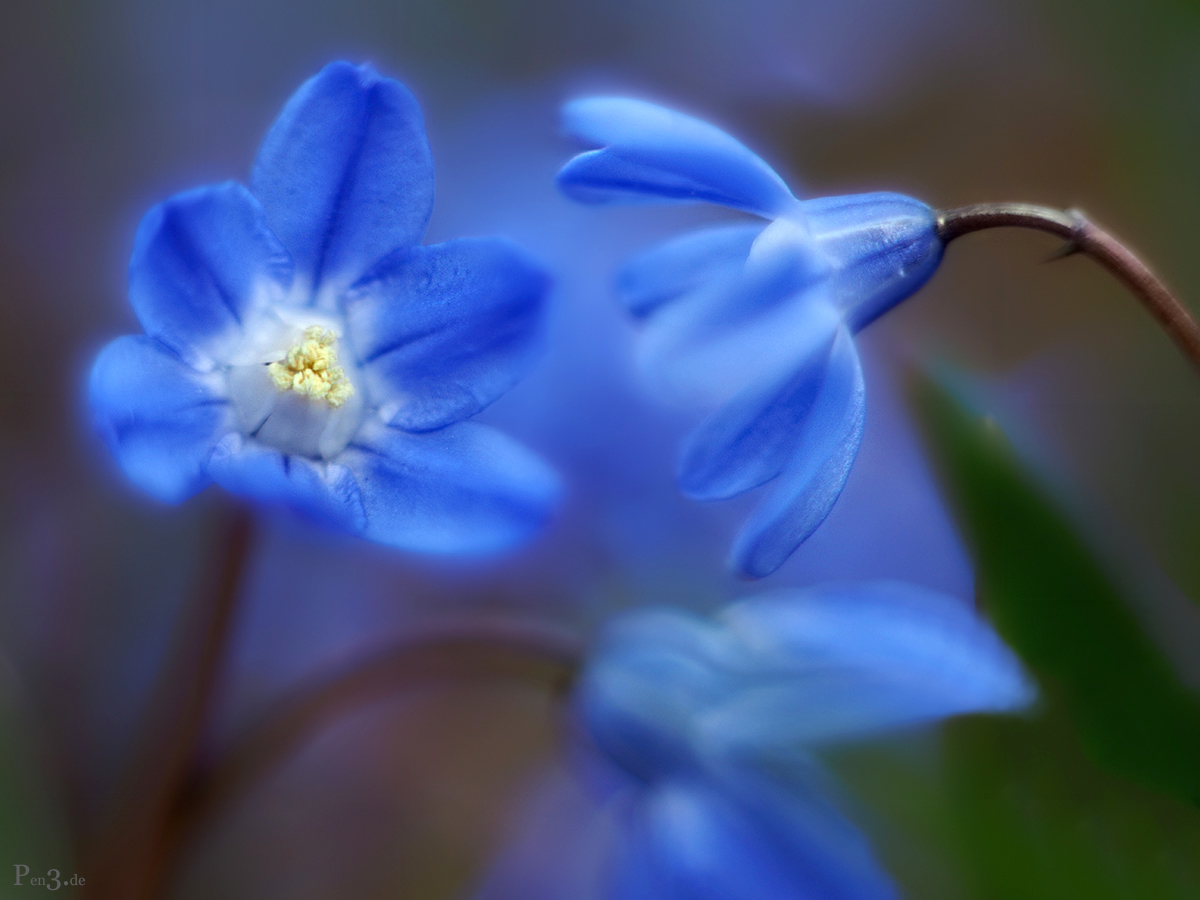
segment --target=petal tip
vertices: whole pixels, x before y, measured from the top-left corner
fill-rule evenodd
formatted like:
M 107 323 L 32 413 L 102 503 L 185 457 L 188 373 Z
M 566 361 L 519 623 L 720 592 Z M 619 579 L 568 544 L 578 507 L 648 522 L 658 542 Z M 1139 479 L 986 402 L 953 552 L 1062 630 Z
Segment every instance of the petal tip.
M 700 119 L 649 102 L 625 97 L 588 97 L 568 102 L 562 109 L 563 131 L 585 145 L 601 149 L 578 155 L 564 167 L 559 187 L 581 202 L 707 202 L 770 217 L 796 201 L 778 173 L 728 133 Z

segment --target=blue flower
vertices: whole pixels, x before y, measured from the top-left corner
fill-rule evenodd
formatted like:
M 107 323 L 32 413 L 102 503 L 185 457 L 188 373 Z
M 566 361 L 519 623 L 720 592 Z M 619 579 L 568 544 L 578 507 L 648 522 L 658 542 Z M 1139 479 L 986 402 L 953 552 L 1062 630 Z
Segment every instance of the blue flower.
M 162 501 L 180 502 L 214 481 L 236 494 L 290 506 L 318 520 L 382 543 L 419 552 L 491 552 L 521 541 L 544 523 L 560 491 L 556 477 L 541 460 L 495 429 L 464 421 L 490 404 L 521 377 L 537 352 L 547 277 L 513 245 L 500 239 L 462 239 L 429 246 L 419 245 L 433 206 L 433 171 L 420 108 L 405 87 L 370 68 L 330 64 L 295 93 L 265 137 L 248 188 L 233 181 L 184 192 L 151 209 L 138 228 L 130 268 L 130 300 L 146 334 L 117 338 L 102 351 L 91 372 L 89 395 L 96 422 L 130 480 Z
M 577 700 L 586 735 L 629 779 L 611 855 L 609 900 L 678 900 L 803 897 L 854 900 L 896 897 L 896 891 L 860 833 L 838 811 L 825 790 L 827 780 L 812 751 L 931 723 L 955 714 L 1015 710 L 1031 702 L 1034 691 L 1017 661 L 992 630 L 966 605 L 950 597 L 896 582 L 873 582 L 783 591 L 740 601 L 708 620 L 677 610 L 640 610 L 610 623 L 581 678 Z
M 696 500 L 726 499 L 773 481 L 773 490 L 745 524 L 732 552 L 735 567 L 752 578 L 772 573 L 825 519 L 841 492 L 861 441 L 864 417 L 864 382 L 852 336 L 925 283 L 939 265 L 943 248 L 932 209 L 916 200 L 895 193 L 873 193 L 799 201 L 767 164 L 727 134 L 702 121 L 642 101 L 620 98 L 591 98 L 568 103 L 564 111 L 566 131 L 595 149 L 576 156 L 559 172 L 558 185 L 569 197 L 591 204 L 638 201 L 701 202 L 722 205 L 769 221 L 711 227 L 681 236 L 631 261 L 618 275 L 618 290 L 629 312 L 646 323 L 641 360 L 649 376 L 667 396 L 716 408 L 683 443 L 677 474 L 681 491 Z

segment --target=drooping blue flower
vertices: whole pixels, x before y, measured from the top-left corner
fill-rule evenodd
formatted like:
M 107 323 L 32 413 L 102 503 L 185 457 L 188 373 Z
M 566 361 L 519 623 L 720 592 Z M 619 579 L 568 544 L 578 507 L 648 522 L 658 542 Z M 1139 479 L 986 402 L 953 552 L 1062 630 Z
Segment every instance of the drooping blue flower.
M 501 239 L 463 239 L 421 246 L 433 199 L 432 162 L 419 106 L 405 87 L 370 68 L 339 62 L 328 66 L 294 93 L 265 138 L 248 189 L 234 181 L 187 191 L 152 208 L 138 228 L 130 268 L 130 300 L 146 334 L 117 338 L 102 351 L 91 372 L 89 395 L 96 422 L 130 480 L 160 500 L 178 503 L 215 481 L 235 494 L 295 508 L 311 517 L 385 544 L 425 553 L 491 552 L 521 541 L 544 524 L 560 490 L 556 476 L 540 459 L 493 428 L 464 421 L 494 401 L 521 377 L 537 353 L 547 276 L 516 247 Z
M 896 897 L 895 887 L 874 858 L 865 838 L 845 819 L 825 790 L 828 780 L 812 751 L 931 723 L 956 714 L 1017 710 L 1032 701 L 1033 689 L 1014 656 L 984 621 L 956 599 L 896 582 L 872 582 L 776 592 L 737 602 L 710 620 L 676 610 L 640 610 L 611 622 L 581 677 L 577 700 L 586 736 L 628 777 L 610 853 L 608 900 L 752 900 L 803 897 L 819 900 L 871 900 Z
M 712 227 L 681 236 L 632 260 L 618 275 L 618 291 L 629 312 L 644 322 L 643 365 L 662 392 L 678 400 L 706 404 L 716 410 L 691 433 L 681 450 L 677 473 L 680 489 L 694 500 L 725 500 L 772 481 L 774 487 L 743 528 L 733 550 L 733 564 L 743 573 L 758 578 L 773 572 L 826 518 L 843 488 L 862 438 L 865 391 L 853 335 L 924 284 L 939 265 L 943 248 L 932 209 L 917 200 L 895 193 L 873 193 L 799 201 L 766 163 L 726 133 L 700 120 L 639 100 L 601 97 L 569 102 L 564 111 L 566 131 L 594 149 L 572 158 L 558 175 L 559 187 L 570 197 L 589 204 L 647 201 L 714 203 L 768 220 Z

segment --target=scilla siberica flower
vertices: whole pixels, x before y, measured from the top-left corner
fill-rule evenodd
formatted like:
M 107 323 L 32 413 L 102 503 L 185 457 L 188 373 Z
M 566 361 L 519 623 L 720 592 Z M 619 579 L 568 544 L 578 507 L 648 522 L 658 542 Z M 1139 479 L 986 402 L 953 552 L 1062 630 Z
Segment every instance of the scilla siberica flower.
M 706 228 L 677 238 L 631 261 L 618 276 L 618 290 L 630 313 L 644 321 L 643 364 L 665 395 L 716 408 L 690 435 L 682 448 L 677 472 L 681 491 L 695 500 L 725 499 L 774 481 L 773 489 L 743 528 L 732 553 L 735 567 L 756 578 L 773 572 L 824 521 L 844 486 L 862 436 L 865 386 L 852 335 L 920 287 L 937 268 L 943 252 L 933 211 L 921 202 L 895 193 L 873 193 L 799 201 L 766 163 L 726 133 L 702 121 L 640 100 L 592 97 L 567 104 L 563 113 L 568 134 L 597 149 L 577 155 L 559 172 L 558 183 L 567 196 L 590 204 L 643 201 L 705 202 L 730 207 L 768 221 Z
M 610 900 L 753 900 L 801 897 L 816 900 L 872 900 L 897 896 L 892 882 L 874 859 L 866 840 L 841 814 L 822 788 L 828 781 L 811 751 L 927 724 L 955 714 L 1014 710 L 1029 704 L 1034 692 L 1017 661 L 986 623 L 956 599 L 896 582 L 874 582 L 775 592 L 738 602 L 708 620 L 679 610 L 641 610 L 613 621 L 602 636 L 578 688 L 578 706 L 585 730 L 604 755 L 628 776 L 628 787 L 616 798 L 620 823 L 609 851 Z
M 432 162 L 419 106 L 406 88 L 369 67 L 332 63 L 295 92 L 263 141 L 248 189 L 235 181 L 186 191 L 151 209 L 138 228 L 130 269 L 130 300 L 146 334 L 117 338 L 101 352 L 90 377 L 90 398 L 96 420 L 128 477 L 152 495 L 169 503 L 186 499 L 213 480 L 237 495 L 291 506 L 319 520 L 399 548 L 428 552 L 485 552 L 506 547 L 530 534 L 545 520 L 558 492 L 557 478 L 540 460 L 495 429 L 463 421 L 490 404 L 520 378 L 537 347 L 547 278 L 514 246 L 500 239 L 463 239 L 420 247 L 433 202 Z

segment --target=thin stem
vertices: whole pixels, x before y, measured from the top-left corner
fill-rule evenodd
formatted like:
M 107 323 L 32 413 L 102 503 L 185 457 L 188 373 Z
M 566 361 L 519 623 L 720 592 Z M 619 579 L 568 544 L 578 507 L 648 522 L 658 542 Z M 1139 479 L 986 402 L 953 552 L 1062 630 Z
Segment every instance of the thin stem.
M 179 620 L 178 649 L 170 653 L 147 713 L 142 738 L 116 796 L 116 810 L 87 854 L 86 885 L 89 897 L 117 900 L 140 900 L 157 896 L 176 848 L 170 823 L 196 763 L 198 744 L 210 711 L 217 681 L 235 617 L 236 604 L 252 537 L 251 511 L 239 506 L 229 513 L 211 565 L 200 580 L 203 588 Z
M 1064 211 L 1037 205 L 1018 203 L 976 204 L 943 211 L 938 216 L 938 232 L 944 244 L 971 232 L 1000 227 L 1024 227 L 1049 233 L 1068 241 L 1064 255 L 1082 253 L 1097 262 L 1128 287 L 1196 368 L 1200 372 L 1200 327 L 1183 305 L 1144 263 L 1120 242 L 1075 210 Z
M 301 686 L 273 706 L 212 765 L 198 767 L 183 796 L 172 824 L 176 846 L 183 846 L 220 813 L 228 813 L 253 785 L 287 759 L 333 719 L 410 686 L 459 679 L 509 679 L 547 684 L 553 693 L 563 693 L 576 675 L 583 650 L 578 640 L 538 625 L 517 623 L 468 622 L 411 637 L 400 643 L 354 661 L 345 667 Z

